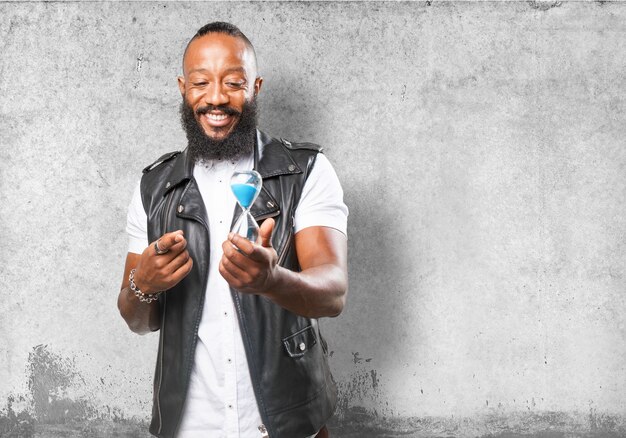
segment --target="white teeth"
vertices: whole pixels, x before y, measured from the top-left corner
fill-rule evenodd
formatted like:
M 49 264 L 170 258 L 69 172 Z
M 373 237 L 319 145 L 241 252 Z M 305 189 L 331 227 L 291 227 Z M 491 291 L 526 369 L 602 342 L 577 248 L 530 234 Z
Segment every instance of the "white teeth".
M 228 116 L 224 114 L 215 114 L 207 113 L 206 116 L 210 119 L 214 121 L 221 121 L 227 118 Z

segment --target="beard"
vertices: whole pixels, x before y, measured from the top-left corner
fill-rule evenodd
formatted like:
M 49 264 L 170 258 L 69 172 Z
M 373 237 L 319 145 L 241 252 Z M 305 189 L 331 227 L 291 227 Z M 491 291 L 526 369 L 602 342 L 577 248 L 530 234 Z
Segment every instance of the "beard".
M 212 160 L 235 160 L 252 153 L 256 143 L 257 109 L 256 99 L 245 102 L 241 112 L 227 106 L 220 106 L 209 105 L 198 108 L 195 112 L 183 96 L 183 101 L 180 106 L 181 123 L 187 137 L 190 157 L 197 163 Z M 196 119 L 195 115 L 202 115 L 212 110 L 220 110 L 227 114 L 240 116 L 231 133 L 221 140 L 214 140 L 206 134 Z

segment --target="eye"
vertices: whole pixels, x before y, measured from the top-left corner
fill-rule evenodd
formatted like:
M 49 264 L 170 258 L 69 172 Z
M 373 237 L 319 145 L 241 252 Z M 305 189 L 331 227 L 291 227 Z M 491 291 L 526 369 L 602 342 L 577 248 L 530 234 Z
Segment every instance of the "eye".
M 206 86 L 207 84 L 207 82 L 205 81 L 200 81 L 196 82 L 192 82 L 192 85 L 198 87 Z
M 237 80 L 230 80 L 225 82 L 225 84 L 229 87 L 235 89 L 239 89 L 245 87 L 246 82 L 245 81 Z

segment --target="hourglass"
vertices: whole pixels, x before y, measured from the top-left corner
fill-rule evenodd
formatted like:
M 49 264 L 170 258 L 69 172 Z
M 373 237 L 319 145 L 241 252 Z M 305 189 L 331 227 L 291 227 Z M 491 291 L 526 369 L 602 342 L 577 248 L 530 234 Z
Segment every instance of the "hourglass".
M 243 211 L 231 229 L 232 232 L 245 237 L 252 242 L 256 242 L 259 232 L 259 228 L 254 218 L 250 212 L 250 208 L 257 197 L 262 187 L 262 178 L 260 174 L 252 169 L 248 171 L 238 171 L 233 174 L 230 181 L 231 189 Z

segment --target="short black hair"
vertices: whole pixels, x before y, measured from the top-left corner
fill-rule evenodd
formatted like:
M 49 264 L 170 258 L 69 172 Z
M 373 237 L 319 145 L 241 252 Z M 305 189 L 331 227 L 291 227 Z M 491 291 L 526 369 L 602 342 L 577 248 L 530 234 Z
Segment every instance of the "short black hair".
M 216 21 L 207 24 L 198 29 L 194 36 L 190 39 L 185 48 L 183 56 L 183 59 L 192 41 L 205 35 L 212 33 L 220 33 L 232 36 L 233 37 L 241 39 L 252 52 L 256 61 L 256 53 L 253 45 L 244 33 L 236 26 L 227 22 Z
M 197 31 L 192 40 L 210 33 L 220 33 L 229 35 L 238 38 L 242 39 L 250 48 L 253 48 L 252 44 L 243 32 L 236 26 L 230 23 L 217 21 L 215 22 L 209 23 L 203 26 Z

